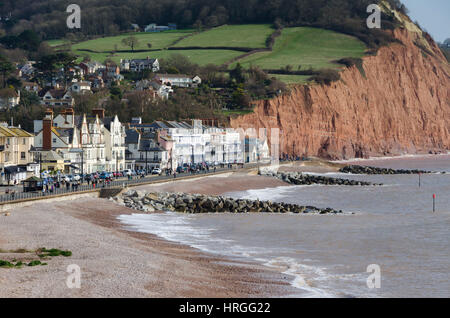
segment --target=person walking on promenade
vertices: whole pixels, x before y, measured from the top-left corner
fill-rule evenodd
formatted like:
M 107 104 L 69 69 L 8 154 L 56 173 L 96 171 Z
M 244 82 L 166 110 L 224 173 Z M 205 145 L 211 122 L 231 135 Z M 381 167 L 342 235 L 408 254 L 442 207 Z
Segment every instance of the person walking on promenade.
M 45 196 L 45 187 L 42 187 L 42 196 Z
M 173 174 L 174 180 L 176 178 L 176 174 L 178 173 L 174 172 Z

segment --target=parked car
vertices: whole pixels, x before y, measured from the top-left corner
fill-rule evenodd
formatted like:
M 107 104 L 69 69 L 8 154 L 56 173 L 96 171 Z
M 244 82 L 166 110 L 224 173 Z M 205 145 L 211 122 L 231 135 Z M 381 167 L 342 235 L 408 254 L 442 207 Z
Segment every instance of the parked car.
M 99 179 L 105 180 L 106 179 L 110 179 L 111 176 L 110 175 L 108 172 L 103 172 L 99 175 Z
M 129 176 L 133 175 L 132 170 L 130 169 L 126 169 L 125 171 L 124 169 L 124 174 L 125 176 Z
M 185 167 L 183 167 L 179 166 L 178 168 L 177 166 L 176 172 L 178 173 L 182 173 L 186 172 L 187 168 Z
M 161 175 L 162 171 L 160 168 L 154 168 L 152 171 L 152 175 Z
M 76 181 L 80 181 L 81 179 L 80 175 L 73 175 L 72 180 Z

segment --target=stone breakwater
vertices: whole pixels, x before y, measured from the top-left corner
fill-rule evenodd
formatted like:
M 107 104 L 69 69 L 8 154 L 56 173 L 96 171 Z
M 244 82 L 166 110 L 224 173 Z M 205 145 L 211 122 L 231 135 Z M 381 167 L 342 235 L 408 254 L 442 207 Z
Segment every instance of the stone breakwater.
M 404 174 L 417 174 L 421 173 L 423 174 L 427 174 L 434 173 L 430 171 L 416 170 L 411 170 L 399 169 L 397 170 L 389 168 L 382 168 L 366 166 L 350 165 L 351 166 L 346 166 L 340 169 L 339 171 L 343 173 L 361 174 L 374 175 L 392 175 L 397 174 L 395 175 Z
M 383 185 L 381 184 L 374 184 L 369 182 L 336 178 L 327 177 L 304 174 L 297 172 L 277 172 L 263 171 L 259 171 L 260 175 L 268 176 L 277 178 L 287 183 L 297 185 L 310 185 L 314 184 L 333 185 L 358 186 Z
M 221 196 L 213 196 L 198 194 L 174 193 L 146 193 L 135 190 L 131 190 L 111 200 L 115 200 L 117 203 L 130 208 L 144 212 L 165 211 L 188 213 L 194 214 L 199 213 L 224 213 L 228 212 L 233 213 L 256 213 L 260 212 L 273 213 L 317 214 L 339 214 L 344 213 L 340 210 L 335 210 L 331 208 L 319 208 L 311 206 L 302 206 L 294 204 L 244 199 L 238 199 L 228 198 Z

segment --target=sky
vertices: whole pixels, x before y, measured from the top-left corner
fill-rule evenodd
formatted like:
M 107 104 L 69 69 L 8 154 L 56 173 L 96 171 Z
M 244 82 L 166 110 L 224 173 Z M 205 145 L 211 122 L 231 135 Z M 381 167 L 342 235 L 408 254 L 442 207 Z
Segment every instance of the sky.
M 421 27 L 430 33 L 433 37 L 435 41 L 441 42 L 450 37 L 450 0 L 401 0 L 409 10 L 409 15 L 413 21 L 418 21 Z

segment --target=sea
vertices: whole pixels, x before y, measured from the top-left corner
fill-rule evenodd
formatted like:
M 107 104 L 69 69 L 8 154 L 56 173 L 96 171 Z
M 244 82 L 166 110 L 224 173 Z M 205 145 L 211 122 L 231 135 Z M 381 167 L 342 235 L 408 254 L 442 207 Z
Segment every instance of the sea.
M 450 297 L 450 154 L 443 155 L 413 156 L 347 161 L 347 163 L 399 169 L 418 169 L 434 171 L 436 173 L 420 175 L 420 187 L 418 175 L 356 175 L 336 173 L 326 173 L 322 175 L 383 183 L 383 186 L 288 186 L 226 193 L 227 197 L 267 200 L 341 209 L 346 213 L 339 215 L 251 214 L 210 214 L 188 215 L 175 213 L 123 215 L 119 217 L 127 229 L 154 234 L 164 239 L 189 245 L 202 251 L 238 260 L 253 261 L 279 271 L 288 277 L 295 291 L 285 297 L 331 297 L 335 298 L 386 297 Z M 433 193 L 436 197 L 433 211 Z

